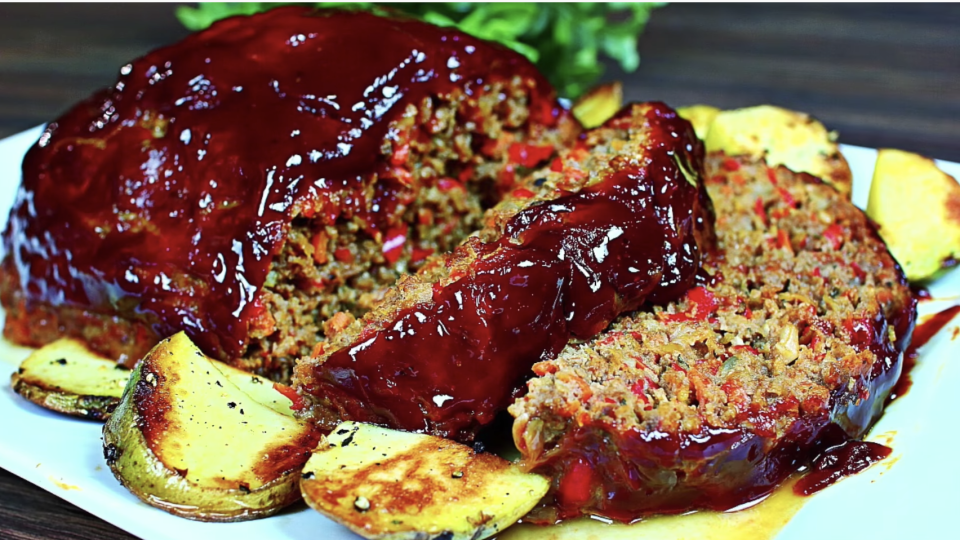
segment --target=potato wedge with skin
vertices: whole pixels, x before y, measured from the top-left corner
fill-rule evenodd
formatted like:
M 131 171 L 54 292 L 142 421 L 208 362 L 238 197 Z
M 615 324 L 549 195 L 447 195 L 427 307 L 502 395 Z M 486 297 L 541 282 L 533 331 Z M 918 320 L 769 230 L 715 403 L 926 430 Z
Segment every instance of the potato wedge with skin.
M 768 105 L 763 105 L 741 109 L 722 111 L 713 119 L 704 141 L 707 152 L 722 151 L 729 155 L 749 155 L 758 158 L 763 157 L 771 167 L 783 165 L 795 172 L 805 172 L 824 180 L 849 198 L 852 187 L 852 173 L 833 136 L 822 124 L 807 114 Z
M 622 82 L 617 81 L 597 86 L 589 90 L 573 104 L 572 112 L 575 117 L 584 127 L 589 129 L 599 126 L 614 115 L 622 107 L 623 101 Z
M 931 277 L 949 262 L 960 258 L 960 185 L 957 180 L 940 170 L 932 160 L 916 154 L 894 149 L 879 149 L 868 201 L 867 215 L 879 225 L 879 232 L 894 257 L 900 263 L 909 281 L 920 281 Z
M 130 375 L 130 370 L 92 351 L 81 341 L 69 338 L 62 338 L 40 348 L 22 362 L 18 370 L 11 378 L 13 390 L 28 400 L 44 408 L 69 415 L 96 420 L 105 420 L 118 404 Z
M 689 121 L 693 126 L 697 136 L 702 140 L 706 138 L 714 118 L 722 111 L 715 107 L 707 105 L 697 104 L 678 108 L 677 113 L 683 118 Z
M 469 447 L 447 440 L 427 435 L 395 431 L 367 424 L 346 422 L 341 424 L 319 444 L 303 471 L 301 489 L 305 500 L 311 507 L 368 539 L 387 540 L 414 540 L 440 538 L 448 540 L 482 539 L 498 533 L 513 524 L 535 506 L 547 491 L 550 483 L 546 478 L 522 471 L 514 465 L 491 454 L 477 454 Z
M 295 419 L 291 411 L 279 412 L 273 408 L 290 402 L 265 379 L 253 383 L 254 376 L 207 358 L 182 332 L 159 343 L 136 367 L 120 403 L 104 428 L 104 456 L 113 473 L 124 486 L 146 503 L 180 516 L 203 521 L 240 521 L 264 517 L 299 499 L 299 472 L 319 438 L 310 426 Z M 235 382 L 256 388 L 258 392 L 245 392 Z

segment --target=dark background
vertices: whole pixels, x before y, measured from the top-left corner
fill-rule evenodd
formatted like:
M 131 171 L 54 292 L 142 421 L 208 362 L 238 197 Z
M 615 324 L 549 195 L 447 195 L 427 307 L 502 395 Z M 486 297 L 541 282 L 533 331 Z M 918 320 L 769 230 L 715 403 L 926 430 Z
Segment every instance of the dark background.
M 841 142 L 872 147 L 895 147 L 960 162 L 960 5 L 895 4 L 729 5 L 673 4 L 655 12 L 640 42 L 641 64 L 637 72 L 627 75 L 611 67 L 605 79 L 623 79 L 628 100 L 663 100 L 674 106 L 705 103 L 725 108 L 770 103 L 811 113 L 840 134 Z M 53 119 L 94 90 L 112 83 L 120 66 L 149 49 L 176 41 L 187 34 L 174 17 L 174 5 L 0 5 L 0 138 Z M 128 538 L 123 532 L 0 469 L 0 538 Z

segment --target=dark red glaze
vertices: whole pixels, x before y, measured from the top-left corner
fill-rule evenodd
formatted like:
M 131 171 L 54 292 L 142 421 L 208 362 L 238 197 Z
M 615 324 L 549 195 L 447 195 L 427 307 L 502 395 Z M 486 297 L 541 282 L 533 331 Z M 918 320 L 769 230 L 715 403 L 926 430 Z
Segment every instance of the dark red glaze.
M 908 352 L 914 352 L 925 345 L 941 330 L 952 321 L 955 316 L 960 312 L 960 305 L 956 305 L 945 309 L 931 316 L 918 325 L 913 333 L 913 337 Z
M 362 181 L 388 165 L 378 158 L 390 122 L 426 96 L 445 93 L 457 86 L 469 94 L 488 82 L 520 76 L 532 81 L 530 109 L 548 123 L 560 112 L 549 85 L 530 63 L 516 53 L 458 32 L 415 21 L 384 18 L 365 13 L 314 11 L 305 7 L 287 7 L 252 16 L 227 19 L 170 47 L 160 49 L 123 67 L 117 83 L 83 102 L 48 127 L 23 162 L 23 179 L 4 239 L 8 254 L 7 270 L 17 273 L 28 302 L 73 305 L 144 322 L 161 338 L 182 329 L 207 353 L 222 359 L 239 357 L 247 343 L 248 322 L 262 309 L 258 294 L 294 216 L 301 215 L 332 223 L 338 219 L 355 219 L 374 238 L 385 233 L 399 220 L 401 181 L 383 178 L 374 186 Z
M 911 372 L 916 366 L 918 353 L 912 345 L 904 355 L 902 365 L 901 373 L 896 383 L 892 389 L 887 400 L 887 404 L 907 394 L 912 386 L 912 379 Z
M 556 451 L 563 459 L 550 465 L 563 472 L 548 510 L 535 512 L 525 518 L 526 522 L 545 524 L 586 515 L 596 515 L 622 522 L 629 522 L 654 514 L 679 514 L 695 509 L 726 511 L 767 496 L 790 474 L 807 461 L 809 449 L 820 446 L 819 440 L 825 436 L 846 438 L 835 424 L 829 429 L 825 418 L 808 417 L 797 421 L 778 443 L 741 428 L 707 429 L 696 435 L 679 436 L 665 432 L 632 430 L 606 433 L 587 425 L 564 438 L 564 446 Z M 585 465 L 592 472 L 591 482 L 568 483 L 567 476 L 583 469 Z
M 893 449 L 874 442 L 850 440 L 840 445 L 835 446 L 827 450 L 815 459 L 809 472 L 794 485 L 793 490 L 797 495 L 809 496 L 829 486 L 843 478 L 855 474 L 864 470 L 874 463 L 883 459 L 890 455 Z
M 479 259 L 471 264 L 466 276 L 444 287 L 435 287 L 432 301 L 405 308 L 380 331 L 370 328 L 319 366 L 316 387 L 306 390 L 340 418 L 386 424 L 392 427 L 466 440 L 507 406 L 529 376 L 534 362 L 553 357 L 573 338 L 588 339 L 603 330 L 619 313 L 636 308 L 647 300 L 664 301 L 679 296 L 691 286 L 700 265 L 701 245 L 709 243 L 712 216 L 701 178 L 703 150 L 690 125 L 662 103 L 627 107 L 606 125 L 649 125 L 649 143 L 642 155 L 614 157 L 612 170 L 579 192 L 528 206 L 510 219 L 500 240 L 486 244 L 472 238 Z
M 932 296 L 929 291 L 926 287 L 920 285 L 912 284 L 910 288 L 914 295 L 918 301 L 922 301 L 931 300 Z
M 892 390 L 888 401 L 892 401 L 906 394 L 912 386 L 911 371 L 917 364 L 918 350 L 951 321 L 960 311 L 960 305 L 956 305 L 936 313 L 928 319 L 917 325 L 913 333 L 913 338 L 904 356 L 903 367 L 900 377 Z

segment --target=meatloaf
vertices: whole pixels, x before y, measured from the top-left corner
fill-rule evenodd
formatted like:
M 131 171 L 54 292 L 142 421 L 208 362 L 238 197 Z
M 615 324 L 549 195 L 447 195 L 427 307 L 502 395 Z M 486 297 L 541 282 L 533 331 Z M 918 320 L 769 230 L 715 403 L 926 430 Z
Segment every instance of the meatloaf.
M 647 300 L 664 301 L 680 296 L 693 284 L 704 248 L 712 241 L 712 214 L 702 179 L 703 148 L 689 123 L 660 102 L 627 106 L 600 128 L 586 132 L 584 139 L 546 168 L 532 175 L 486 216 L 486 226 L 450 254 L 433 260 L 415 276 L 403 278 L 381 305 L 337 335 L 321 351 L 297 364 L 295 383 L 312 404 L 309 415 L 329 430 L 342 420 L 365 421 L 467 441 L 504 409 L 529 375 L 533 362 L 554 357 L 572 338 L 588 339 L 604 329 L 620 313 L 637 308 Z
M 860 438 L 880 413 L 890 390 L 900 373 L 903 350 L 909 343 L 915 320 L 915 302 L 901 271 L 864 214 L 831 187 L 810 176 L 740 158 L 712 155 L 707 161 L 708 189 L 716 210 L 717 250 L 706 257 L 701 280 L 680 300 L 620 317 L 606 333 L 589 342 L 567 346 L 557 357 L 536 364 L 528 392 L 508 409 L 514 417 L 514 437 L 526 468 L 552 476 L 554 486 L 535 518 L 549 520 L 591 513 L 626 522 L 654 513 L 677 513 L 699 508 L 725 510 L 763 496 L 838 438 Z
M 525 58 L 503 47 L 417 21 L 386 18 L 358 12 L 317 11 L 304 7 L 286 7 L 253 16 L 227 19 L 172 46 L 160 49 L 122 67 L 117 83 L 85 100 L 48 126 L 23 162 L 23 180 L 4 237 L 0 299 L 7 313 L 4 335 L 16 343 L 38 346 L 64 335 L 85 339 L 95 349 L 130 365 L 161 338 L 183 330 L 210 356 L 277 379 L 289 378 L 293 359 L 309 353 L 323 334 L 319 322 L 338 312 L 364 313 L 400 275 L 416 268 L 431 253 L 448 251 L 479 225 L 483 210 L 512 188 L 516 179 L 577 137 L 580 128 L 556 99 L 552 88 Z

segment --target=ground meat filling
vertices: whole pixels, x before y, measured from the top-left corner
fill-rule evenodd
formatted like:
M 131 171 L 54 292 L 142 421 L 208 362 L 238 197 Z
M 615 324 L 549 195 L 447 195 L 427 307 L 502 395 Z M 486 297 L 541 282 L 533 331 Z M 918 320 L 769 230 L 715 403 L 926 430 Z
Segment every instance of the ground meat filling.
M 263 290 L 264 316 L 252 324 L 252 341 L 242 363 L 250 369 L 264 373 L 279 373 L 282 380 L 288 380 L 296 358 L 307 355 L 325 338 L 322 323 L 341 313 L 358 318 L 377 304 L 400 276 L 418 270 L 429 256 L 449 252 L 469 234 L 481 227 L 481 217 L 487 206 L 515 187 L 517 175 L 525 175 L 530 168 L 550 158 L 557 148 L 569 143 L 578 132 L 575 122 L 564 116 L 555 130 L 530 121 L 526 81 L 518 77 L 511 81 L 490 84 L 474 96 L 468 96 L 458 89 L 446 96 L 425 99 L 419 109 L 410 105 L 407 113 L 391 130 L 397 139 L 386 141 L 381 150 L 387 163 L 380 179 L 400 181 L 412 188 L 403 207 L 397 211 L 396 224 L 379 238 L 364 232 L 361 218 L 341 218 L 330 224 L 318 216 L 295 218 L 285 244 L 268 277 Z M 533 157 L 517 157 L 520 151 L 540 154 Z
M 653 513 L 683 512 L 693 508 L 727 509 L 762 495 L 810 459 L 817 440 L 836 424 L 850 437 L 861 437 L 881 411 L 885 399 L 900 370 L 900 361 L 915 319 L 915 304 L 900 270 L 863 214 L 829 187 L 812 178 L 741 159 L 715 155 L 707 159 L 708 189 L 714 202 L 719 249 L 705 261 L 700 285 L 690 290 L 682 300 L 622 317 L 597 340 L 565 349 L 556 360 L 537 363 L 528 393 L 512 405 L 515 441 L 528 468 L 554 476 L 553 492 L 538 517 L 548 519 L 593 513 L 627 521 Z
M 703 150 L 690 125 L 660 102 L 628 105 L 602 127 L 586 133 L 583 139 L 543 170 L 537 171 L 486 216 L 484 229 L 416 275 L 401 280 L 383 303 L 296 367 L 295 384 L 311 405 L 307 414 L 327 429 L 346 419 L 389 425 L 398 429 L 424 431 L 449 438 L 469 440 L 509 404 L 537 359 L 552 358 L 573 338 L 588 339 L 607 327 L 619 314 L 640 306 L 648 299 L 671 300 L 683 294 L 695 280 L 703 250 L 712 243 L 712 215 L 701 177 Z

